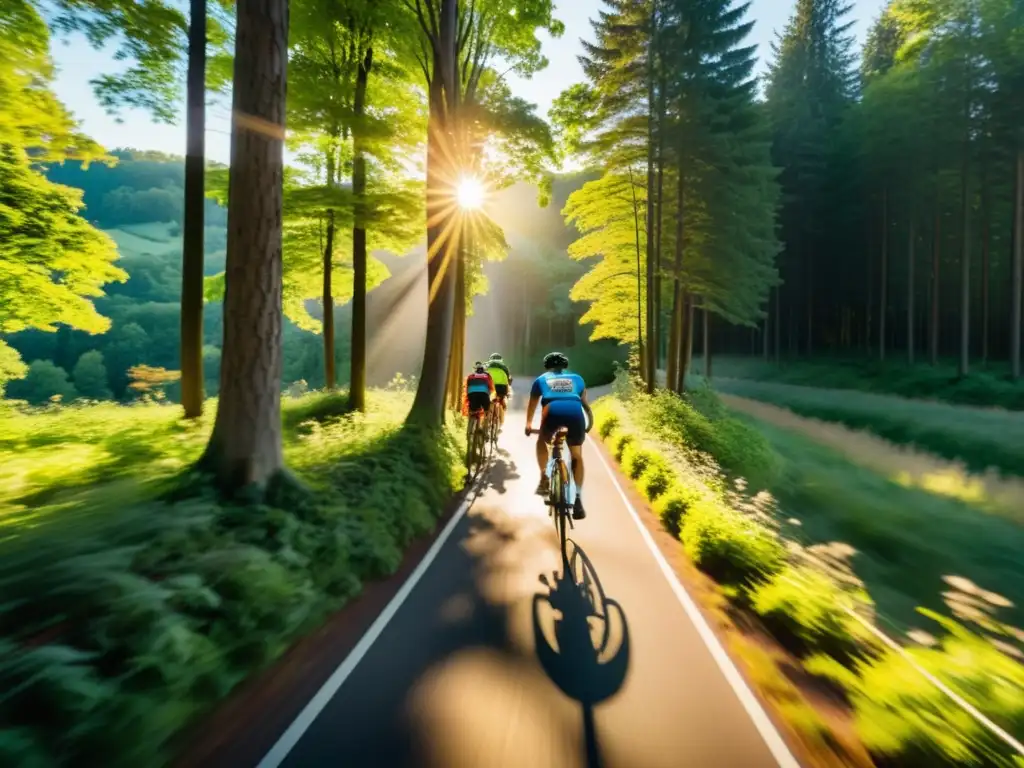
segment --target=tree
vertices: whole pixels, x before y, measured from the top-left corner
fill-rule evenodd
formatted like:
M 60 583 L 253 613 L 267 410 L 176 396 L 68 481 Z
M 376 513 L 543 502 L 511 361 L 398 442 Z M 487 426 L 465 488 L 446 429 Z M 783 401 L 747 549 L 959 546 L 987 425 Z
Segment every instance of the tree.
M 250 485 L 264 487 L 273 482 L 283 469 L 280 412 L 280 386 L 282 359 L 282 270 L 283 144 L 285 119 L 288 18 L 288 0 L 240 0 L 238 7 L 232 114 L 232 160 L 230 173 L 228 237 L 221 382 L 215 425 L 201 464 L 212 470 L 219 487 L 228 494 Z
M 427 148 L 427 241 L 428 315 L 423 367 L 410 418 L 430 426 L 442 423 L 449 371 L 460 232 L 459 216 L 454 201 L 454 191 L 464 167 L 468 166 L 471 153 L 467 141 L 469 125 L 462 121 L 464 107 L 476 103 L 479 85 L 491 62 L 500 58 L 519 74 L 529 76 L 547 65 L 534 32 L 541 27 L 557 37 L 564 27 L 552 18 L 553 3 L 549 0 L 497 0 L 480 4 L 463 0 L 401 0 L 418 27 L 414 56 L 426 80 L 429 109 Z
M 29 367 L 25 378 L 11 383 L 8 388 L 8 397 L 25 400 L 34 406 L 44 404 L 56 398 L 60 401 L 70 402 L 79 395 L 74 385 L 69 382 L 66 371 L 47 360 L 36 360 Z
M 110 400 L 112 395 L 107 383 L 108 375 L 102 353 L 96 350 L 81 354 L 75 366 L 72 375 L 75 387 L 81 396 L 93 400 Z

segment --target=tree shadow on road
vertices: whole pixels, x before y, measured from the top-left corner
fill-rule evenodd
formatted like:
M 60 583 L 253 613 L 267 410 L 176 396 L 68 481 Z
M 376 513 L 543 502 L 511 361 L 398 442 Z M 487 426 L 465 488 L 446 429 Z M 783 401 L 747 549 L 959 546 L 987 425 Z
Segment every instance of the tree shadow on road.
M 534 595 L 532 608 L 535 647 L 538 660 L 548 676 L 563 693 L 580 704 L 582 709 L 585 764 L 588 768 L 600 768 L 603 764 L 594 718 L 594 707 L 610 698 L 620 690 L 628 672 L 630 657 L 629 629 L 625 614 L 618 602 L 606 596 L 593 565 L 582 549 L 570 538 L 562 555 L 562 572 L 539 578 L 549 591 Z

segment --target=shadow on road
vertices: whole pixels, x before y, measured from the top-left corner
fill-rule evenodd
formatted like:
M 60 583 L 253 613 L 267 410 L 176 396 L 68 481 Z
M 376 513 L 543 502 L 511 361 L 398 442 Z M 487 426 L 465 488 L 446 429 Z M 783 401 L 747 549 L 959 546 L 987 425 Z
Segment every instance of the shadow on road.
M 630 653 L 628 622 L 619 603 L 605 595 L 596 571 L 583 550 L 569 538 L 563 557 L 562 572 L 539 578 L 549 591 L 533 595 L 533 630 L 537 657 L 546 674 L 563 693 L 580 704 L 582 709 L 585 764 L 589 768 L 602 767 L 601 752 L 594 719 L 594 707 L 619 692 L 628 672 Z

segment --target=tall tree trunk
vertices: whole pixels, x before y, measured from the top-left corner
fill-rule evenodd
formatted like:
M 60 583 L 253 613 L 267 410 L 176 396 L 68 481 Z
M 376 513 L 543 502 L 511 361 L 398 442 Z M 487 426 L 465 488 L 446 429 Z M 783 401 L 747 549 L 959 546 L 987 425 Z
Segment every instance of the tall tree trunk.
M 655 358 L 655 372 L 660 366 L 661 360 L 662 336 L 662 229 L 664 221 L 664 183 L 666 100 L 666 74 L 662 65 L 659 79 L 658 92 L 657 137 L 657 170 L 655 256 L 654 279 L 654 338 L 658 353 Z
M 1011 288 L 1012 292 L 1011 303 L 1010 353 L 1011 365 L 1011 374 L 1014 380 L 1021 378 L 1021 343 L 1022 305 L 1024 286 L 1024 147 L 1018 148 L 1016 168 L 1016 185 L 1014 222 L 1014 246 Z
M 444 422 L 446 388 L 454 307 L 457 249 L 456 214 L 449 209 L 451 196 L 448 186 L 456 175 L 452 166 L 462 147 L 444 146 L 458 136 L 459 84 L 457 54 L 458 0 L 440 0 L 439 50 L 435 52 L 433 78 L 429 85 L 430 119 L 427 147 L 427 246 L 428 310 L 424 356 L 419 384 L 410 414 L 410 420 L 429 426 L 439 426 Z
M 958 374 L 962 377 L 969 374 L 970 336 L 970 276 L 971 270 L 970 255 L 970 196 L 969 173 L 969 138 L 965 137 L 963 153 L 961 187 L 962 207 L 961 284 L 961 299 L 960 348 Z
M 908 364 L 913 365 L 915 357 L 915 343 L 914 334 L 915 316 L 914 312 L 915 300 L 915 244 L 916 237 L 915 220 L 912 214 L 909 221 L 909 228 L 907 258 L 907 269 L 908 273 L 907 288 L 907 356 Z
M 929 333 L 929 361 L 932 366 L 936 366 L 938 362 L 939 340 L 939 326 L 940 316 L 939 312 L 940 282 L 941 230 L 941 205 L 937 195 L 933 232 L 934 236 L 933 243 L 931 278 L 930 314 Z
M 774 332 L 774 355 L 776 366 L 780 365 L 781 361 L 780 348 L 781 350 L 781 330 L 781 284 L 775 288 L 775 311 L 773 328 Z
M 870 355 L 872 350 L 871 342 L 872 338 L 872 322 L 874 314 L 873 297 L 874 288 L 873 271 L 873 247 L 870 217 L 866 217 L 866 235 L 865 240 L 867 247 L 865 264 L 866 268 L 866 299 L 864 317 L 864 351 L 866 355 Z
M 693 342 L 694 320 L 694 298 L 692 294 L 687 293 L 685 301 L 685 326 L 682 339 L 683 343 L 683 348 L 682 361 L 680 367 L 680 391 L 686 391 L 686 378 L 689 372 L 692 362 Z
M 288 18 L 288 0 L 238 0 L 232 110 L 232 154 L 230 168 L 222 367 L 218 405 L 214 428 L 202 462 L 213 472 L 221 489 L 229 493 L 249 485 L 264 486 L 283 469 L 280 406 L 282 358 L 282 219 Z
M 352 187 L 354 200 L 353 253 L 353 297 L 351 335 L 350 386 L 349 404 L 353 410 L 365 411 L 367 347 L 366 340 L 367 263 L 366 196 L 366 162 L 363 132 L 361 122 L 365 109 L 365 100 L 369 76 L 373 61 L 373 49 L 368 46 L 357 72 L 353 104 L 354 115 L 356 119 L 353 131 L 353 158 Z
M 886 329 L 888 274 L 888 249 L 889 233 L 888 204 L 888 189 L 883 189 L 881 244 L 880 306 L 879 311 L 879 359 L 884 361 L 886 352 Z
M 990 324 L 989 320 L 990 308 L 990 226 L 987 202 L 984 209 L 982 248 L 982 365 L 987 367 L 989 351 L 989 334 Z
M 636 196 L 636 188 L 632 170 L 632 165 L 628 169 L 634 219 L 636 260 L 637 296 L 637 346 L 638 360 L 642 376 L 646 371 L 643 336 L 643 301 L 642 278 L 642 265 L 639 218 L 639 206 Z
M 712 360 L 710 348 L 710 320 L 711 316 L 706 305 L 703 309 L 703 341 L 702 348 L 704 359 L 704 377 L 709 380 L 712 378 Z
M 766 363 L 769 359 L 769 321 L 768 317 L 771 309 L 771 299 L 769 293 L 769 307 L 767 308 L 766 315 L 762 323 L 762 328 L 761 332 L 762 340 L 762 357 Z
M 335 231 L 335 210 L 328 210 L 328 216 L 326 242 L 322 257 L 323 265 L 322 297 L 323 317 L 322 324 L 325 382 L 325 388 L 330 391 L 336 389 L 336 369 L 334 303 L 332 282 L 333 272 L 333 254 Z
M 455 266 L 456 272 L 455 302 L 452 329 L 452 338 L 449 359 L 447 390 L 447 403 L 450 410 L 457 411 L 461 405 L 461 394 L 462 373 L 464 369 L 464 357 L 466 314 L 466 243 L 462 241 L 459 248 L 458 259 Z
M 658 29 L 657 0 L 651 3 L 650 23 L 651 27 L 651 38 L 648 51 L 647 72 L 647 196 L 646 223 L 646 295 L 647 299 L 646 314 L 646 349 L 647 353 L 645 377 L 646 389 L 647 393 L 653 393 L 656 383 L 657 345 L 655 335 L 656 325 L 655 312 L 656 304 L 654 295 L 655 281 L 655 220 L 656 208 L 655 149 L 654 132 L 656 107 L 655 102 L 656 57 L 658 38 Z
M 666 386 L 670 391 L 680 392 L 679 378 L 683 305 L 682 273 L 684 249 L 685 185 L 685 174 L 680 167 L 677 182 L 677 208 L 675 238 L 675 252 L 674 257 L 672 318 L 670 327 L 668 357 L 668 366 Z
M 181 401 L 186 419 L 196 419 L 203 413 L 204 383 L 202 352 L 203 346 L 204 209 L 205 129 L 206 19 L 206 0 L 191 0 L 188 44 L 186 146 L 184 192 L 183 253 L 180 332 Z

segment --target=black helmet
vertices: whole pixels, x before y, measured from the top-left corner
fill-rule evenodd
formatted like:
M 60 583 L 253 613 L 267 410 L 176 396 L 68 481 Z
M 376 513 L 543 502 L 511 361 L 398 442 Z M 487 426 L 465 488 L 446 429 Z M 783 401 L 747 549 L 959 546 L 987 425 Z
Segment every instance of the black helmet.
M 479 371 L 483 369 L 484 367 L 483 363 L 479 361 L 478 361 L 473 364 L 474 370 Z
M 501 361 L 503 356 L 499 353 L 495 352 L 490 355 L 489 360 L 490 361 Z
M 568 358 L 562 352 L 551 352 L 544 357 L 543 363 L 546 370 L 555 369 L 559 369 L 559 370 L 567 368 L 569 364 Z

